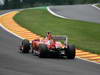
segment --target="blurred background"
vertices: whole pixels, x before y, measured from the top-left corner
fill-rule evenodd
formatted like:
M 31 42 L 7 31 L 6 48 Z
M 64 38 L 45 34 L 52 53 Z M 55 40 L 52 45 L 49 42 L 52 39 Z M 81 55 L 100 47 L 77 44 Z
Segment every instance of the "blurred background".
M 25 8 L 33 7 L 42 6 L 55 5 L 68 5 L 81 4 L 89 4 L 100 3 L 100 0 L 0 0 L 0 9 L 12 9 Z

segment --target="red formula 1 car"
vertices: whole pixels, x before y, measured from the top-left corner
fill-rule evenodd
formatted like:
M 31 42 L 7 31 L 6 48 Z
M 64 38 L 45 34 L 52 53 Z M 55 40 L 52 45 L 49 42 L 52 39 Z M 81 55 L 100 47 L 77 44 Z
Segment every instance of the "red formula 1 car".
M 66 39 L 69 39 L 65 36 L 52 36 L 52 34 L 50 33 L 48 33 L 46 38 L 42 40 L 38 39 L 33 40 L 31 43 L 27 40 L 26 39 L 22 41 L 22 43 L 20 47 L 21 52 L 25 53 L 29 53 L 30 48 L 32 50 L 32 54 L 33 52 L 34 54 L 39 56 L 40 57 L 58 57 L 65 56 L 69 59 L 74 59 L 75 57 L 76 49 L 75 51 L 75 46 L 73 45 L 68 45 L 67 41 L 69 41 Z M 63 42 L 65 43 L 62 43 Z

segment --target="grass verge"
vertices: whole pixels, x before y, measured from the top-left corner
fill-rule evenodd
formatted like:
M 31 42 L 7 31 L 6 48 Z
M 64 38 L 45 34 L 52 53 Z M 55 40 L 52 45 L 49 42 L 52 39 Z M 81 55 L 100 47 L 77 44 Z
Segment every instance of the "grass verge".
M 100 8 L 100 4 L 95 5 Z
M 69 43 L 77 45 L 76 46 L 76 47 L 81 49 L 95 53 L 100 54 L 100 24 L 88 22 L 81 21 L 75 20 L 64 19 L 56 17 L 50 14 L 46 9 L 47 8 L 41 9 L 41 8 L 39 9 L 30 9 L 22 11 L 15 16 L 14 19 L 15 21 L 21 25 L 21 26 L 26 28 L 33 32 L 42 36 L 46 35 L 45 34 L 45 32 L 50 31 L 54 33 L 52 34 L 61 35 L 67 35 L 69 38 Z

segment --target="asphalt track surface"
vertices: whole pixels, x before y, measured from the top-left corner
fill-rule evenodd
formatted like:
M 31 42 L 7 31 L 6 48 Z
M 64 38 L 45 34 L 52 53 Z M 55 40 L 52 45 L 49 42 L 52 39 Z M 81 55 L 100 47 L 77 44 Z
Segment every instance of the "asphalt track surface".
M 71 19 L 79 20 L 93 22 L 100 23 L 100 10 L 99 10 L 94 7 L 90 5 L 66 5 L 64 6 L 50 6 L 50 9 L 57 14 L 65 17 Z
M 97 64 L 82 60 L 76 58 L 75 60 L 60 59 L 54 58 L 40 58 L 31 54 L 32 53 L 27 54 L 23 54 L 18 51 L 18 47 L 20 43 L 20 41 L 23 39 L 18 38 L 15 36 L 6 31 L 0 27 L 0 75 L 99 75 L 100 73 L 100 64 Z M 5 13 L 4 11 L 3 15 Z

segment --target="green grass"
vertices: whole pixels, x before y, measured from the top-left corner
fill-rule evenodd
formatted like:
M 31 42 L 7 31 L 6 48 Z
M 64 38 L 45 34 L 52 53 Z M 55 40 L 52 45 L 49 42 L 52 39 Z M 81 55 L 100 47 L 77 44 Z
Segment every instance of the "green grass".
M 100 4 L 95 5 L 98 6 L 100 9 Z
M 33 32 L 42 36 L 45 36 L 45 32 L 50 31 L 54 33 L 52 34 L 61 35 L 67 35 L 69 38 L 69 43 L 71 44 L 75 44 L 77 48 L 78 48 L 88 51 L 95 53 L 100 54 L 100 24 L 88 22 L 81 21 L 75 20 L 64 19 L 56 17 L 52 15 L 45 9 L 29 9 L 27 10 L 21 11 L 21 12 L 17 14 L 14 18 L 15 21 L 21 25 L 21 26 L 26 28 Z

